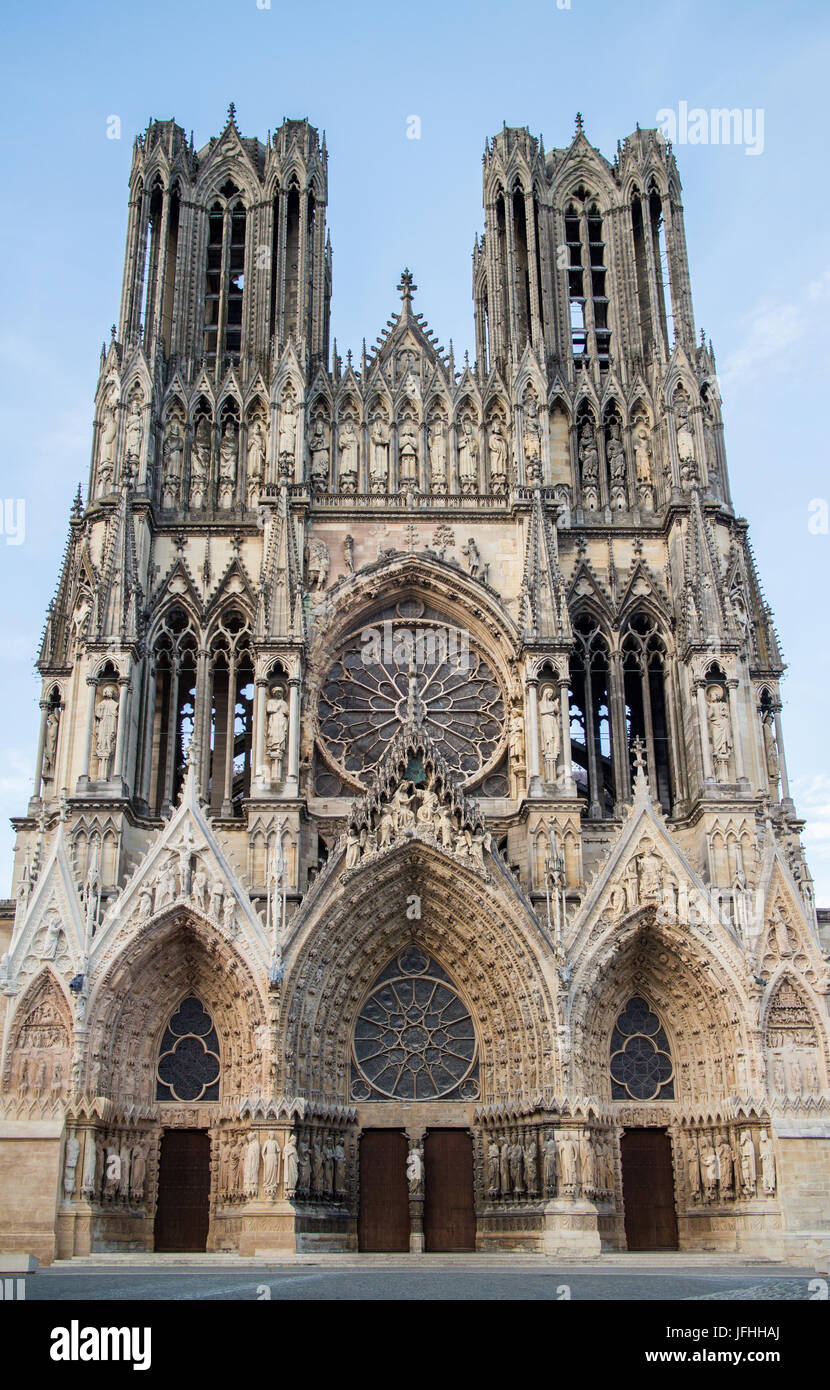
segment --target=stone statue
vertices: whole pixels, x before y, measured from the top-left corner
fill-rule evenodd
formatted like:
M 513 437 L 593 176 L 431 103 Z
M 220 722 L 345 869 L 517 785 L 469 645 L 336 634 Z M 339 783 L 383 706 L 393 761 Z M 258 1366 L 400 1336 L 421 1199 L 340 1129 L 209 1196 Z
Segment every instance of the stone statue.
M 414 814 L 412 803 L 415 788 L 411 792 L 407 789 L 413 787 L 409 781 L 403 781 L 396 790 L 391 802 L 395 823 L 396 834 L 401 835 L 414 828 Z
M 777 798 L 780 773 L 780 762 L 774 728 L 774 719 L 772 713 L 766 713 L 762 719 L 762 728 L 765 759 L 771 795 Z
M 165 865 L 161 868 L 156 879 L 154 910 L 157 912 L 174 901 L 176 884 L 175 877 L 175 862 L 170 858 Z
M 109 781 L 112 760 L 115 752 L 118 717 L 118 701 L 116 687 L 106 683 L 102 688 L 94 716 L 95 728 L 95 750 L 98 763 L 98 781 Z
M 526 466 L 527 481 L 534 482 L 541 480 L 541 433 L 539 424 L 537 404 L 535 398 L 529 394 L 524 401 L 522 442 Z
M 263 1187 L 266 1193 L 270 1195 L 275 1194 L 279 1185 L 280 1146 L 277 1141 L 275 1133 L 271 1132 L 262 1147 L 263 1177 Z
M 543 1148 L 543 1178 L 545 1195 L 553 1195 L 556 1189 L 557 1167 L 557 1147 L 556 1142 L 551 1131 L 548 1130 Z
M 707 1201 L 715 1201 L 718 1178 L 718 1157 L 710 1142 L 706 1139 L 701 1143 L 700 1154 L 700 1160 L 703 1177 L 704 1192 Z
M 418 434 L 416 420 L 408 413 L 403 419 L 399 427 L 398 442 L 399 476 L 401 482 L 416 482 L 419 474 L 419 447 Z
M 643 845 L 643 851 L 638 857 L 639 881 L 640 901 L 644 902 L 660 897 L 661 882 L 662 860 L 655 854 L 653 845 L 646 840 Z
M 128 1137 L 124 1136 L 122 1140 L 119 1153 L 120 1171 L 118 1193 L 121 1198 L 128 1199 L 130 1188 L 130 1173 L 131 1149 Z
M 583 1192 L 587 1194 L 595 1190 L 596 1182 L 594 1155 L 591 1132 L 587 1130 L 580 1135 L 579 1148 Z
M 318 413 L 315 417 L 310 440 L 310 470 L 312 485 L 316 490 L 323 491 L 327 488 L 329 480 L 330 452 L 329 431 L 328 424 L 324 416 Z
M 207 872 L 201 860 L 197 860 L 196 868 L 192 878 L 191 891 L 191 897 L 194 904 L 200 911 L 206 912 L 207 906 L 207 899 L 208 877 Z
M 734 1182 L 734 1164 L 731 1146 L 726 1135 L 721 1135 L 717 1137 L 716 1149 L 718 1160 L 720 1188 L 722 1196 L 731 1195 Z
M 323 1155 L 324 1191 L 326 1195 L 330 1195 L 333 1191 L 334 1181 L 334 1149 L 330 1135 L 326 1135 L 325 1141 L 323 1147 Z
M 347 832 L 346 843 L 345 870 L 349 870 L 355 867 L 360 862 L 361 848 L 361 840 L 360 835 L 356 828 L 350 825 Z
M 652 481 L 651 462 L 651 450 L 649 430 L 645 421 L 642 417 L 638 417 L 634 429 L 634 454 L 636 478 L 638 485 L 651 485 Z
M 163 466 L 162 497 L 162 506 L 166 508 L 176 507 L 180 501 L 184 464 L 184 435 L 181 418 L 175 410 L 170 416 L 167 423 L 162 450 Z
M 508 463 L 507 458 L 507 446 L 500 417 L 496 414 L 491 421 L 487 434 L 490 480 L 491 490 L 498 495 L 503 494 L 507 488 Z
M 406 1165 L 406 1174 L 410 1196 L 420 1196 L 423 1192 L 423 1180 L 424 1174 L 422 1153 L 420 1147 L 416 1146 L 410 1147 Z
M 551 784 L 556 783 L 558 775 L 558 765 L 561 749 L 562 736 L 560 706 L 554 687 L 547 685 L 541 690 L 539 706 L 540 741 L 544 767 L 545 781 Z
M 389 431 L 386 419 L 382 412 L 377 412 L 373 419 L 370 430 L 370 441 L 369 474 L 370 490 L 374 493 L 383 493 L 388 490 L 389 480 Z
M 318 538 L 312 538 L 309 542 L 308 581 L 309 588 L 312 592 L 325 590 L 330 566 L 329 552 L 325 542 Z
M 337 1134 L 333 1148 L 334 1162 L 334 1190 L 337 1195 L 346 1194 L 346 1154 L 342 1136 Z
M 125 451 L 127 461 L 137 470 L 141 456 L 144 432 L 142 418 L 142 406 L 138 397 L 133 397 L 129 405 L 125 436 Z
M 524 770 L 525 760 L 524 728 L 522 715 L 518 707 L 513 707 L 510 712 L 508 736 L 511 767 L 514 773 L 518 774 Z
M 293 477 L 295 468 L 296 450 L 296 407 L 292 393 L 287 392 L 281 406 L 278 442 L 279 472 L 281 477 Z
M 289 728 L 289 707 L 282 690 L 278 685 L 272 685 L 269 689 L 265 710 L 266 722 L 265 751 L 271 765 L 270 772 L 271 783 L 280 783 L 283 778 L 283 768 Z
M 561 1172 L 563 1188 L 569 1189 L 569 1195 L 573 1195 L 577 1182 L 577 1148 L 572 1133 L 566 1132 L 559 1142 L 559 1167 Z
M 461 547 L 461 553 L 467 558 L 470 577 L 474 579 L 481 580 L 486 582 L 486 568 L 482 563 L 480 553 L 474 539 L 471 536 L 465 546 Z
M 502 1195 L 509 1196 L 512 1191 L 512 1185 L 510 1171 L 510 1146 L 508 1138 L 504 1138 L 501 1143 L 499 1159 L 500 1173 L 500 1184 Z
M 754 1144 L 752 1134 L 749 1129 L 744 1129 L 740 1135 L 741 1167 L 743 1190 L 745 1196 L 755 1196 L 757 1183 L 757 1170 Z
M 687 1157 L 687 1167 L 691 1198 L 693 1202 L 699 1200 L 701 1189 L 701 1179 L 700 1156 L 696 1139 L 694 1135 L 690 1135 Z
M 81 1183 L 81 1195 L 90 1199 L 96 1194 L 96 1181 L 97 1153 L 95 1137 L 93 1130 L 87 1130 L 86 1135 Z
M 488 1148 L 488 1196 L 498 1197 L 500 1189 L 500 1153 L 498 1145 L 495 1140 L 491 1138 Z
M 439 810 L 436 832 L 438 838 L 443 849 L 451 851 L 454 841 L 456 828 L 454 824 L 450 808 L 445 804 Z
M 606 446 L 606 454 L 608 466 L 610 483 L 610 498 L 612 507 L 623 509 L 627 506 L 626 461 L 624 446 L 620 437 L 620 426 L 616 420 L 612 420 L 609 427 L 609 433 Z
M 580 463 L 583 506 L 589 510 L 596 510 L 599 504 L 599 458 L 593 428 L 587 421 L 583 424 L 580 434 L 578 453 Z
M 134 1200 L 141 1201 L 144 1195 L 146 1168 L 146 1152 L 144 1146 L 140 1144 L 135 1144 L 132 1150 L 130 1194 Z
M 535 1131 L 528 1136 L 524 1149 L 525 1186 L 529 1195 L 535 1195 L 538 1191 L 538 1153 Z
M 118 394 L 114 385 L 106 398 L 101 428 L 98 471 L 98 482 L 97 497 L 104 496 L 110 491 L 114 475 L 117 428 Z
M 676 400 L 675 408 L 677 452 L 680 468 L 681 485 L 688 490 L 697 479 L 698 473 L 695 457 L 694 437 L 689 417 L 689 405 L 681 394 Z
M 238 444 L 236 424 L 229 418 L 224 426 L 219 449 L 219 471 L 218 504 L 221 509 L 230 509 L 233 505 L 238 466 Z
M 776 1189 L 776 1171 L 773 1145 L 766 1128 L 760 1130 L 759 1141 L 759 1148 L 761 1163 L 762 1185 L 766 1194 L 772 1196 Z
M 472 420 L 468 414 L 462 418 L 458 441 L 458 465 L 460 486 L 462 493 L 472 494 L 478 492 L 479 482 L 479 443 L 473 429 Z
M 357 430 L 354 422 L 351 417 L 346 417 L 341 423 L 339 431 L 338 443 L 339 459 L 338 480 L 340 491 L 354 493 L 357 487 L 358 471 L 358 454 L 359 442 Z
M 707 696 L 707 716 L 709 724 L 709 731 L 716 770 L 717 781 L 726 782 L 729 776 L 729 760 L 732 750 L 732 736 L 730 714 L 727 700 L 722 685 L 717 684 L 710 686 Z
M 808 1055 L 805 1064 L 805 1084 L 807 1095 L 818 1095 L 821 1089 L 819 1082 L 819 1077 L 817 1064 L 812 1055 Z
M 263 483 L 265 471 L 266 443 L 264 426 L 260 418 L 256 416 L 249 426 L 247 438 L 246 467 L 247 498 L 248 508 L 254 508 L 256 501 Z
M 524 1190 L 524 1150 L 517 1137 L 509 1147 L 509 1163 L 511 1182 L 515 1194 L 521 1194 Z
M 60 708 L 52 705 L 47 712 L 45 723 L 44 744 L 42 771 L 43 779 L 53 779 L 55 768 L 57 743 L 60 719 Z
M 299 1162 L 297 1144 L 294 1134 L 289 1132 L 285 1142 L 283 1161 L 285 1195 L 292 1196 L 298 1186 Z
M 202 509 L 205 505 L 207 490 L 207 482 L 210 470 L 211 442 L 211 428 L 207 417 L 201 416 L 196 426 L 191 454 L 189 501 L 190 508 L 196 510 Z
M 256 1197 L 259 1191 L 260 1147 L 259 1139 L 256 1132 L 252 1132 L 244 1152 L 244 1192 L 247 1197 Z
M 77 1166 L 80 1153 L 80 1144 L 75 1134 L 70 1134 L 67 1140 L 64 1158 L 64 1169 L 63 1186 L 65 1198 L 71 1200 L 75 1187 Z
M 310 1192 L 312 1189 L 312 1162 L 310 1145 L 304 1141 L 299 1144 L 299 1186 L 301 1191 Z
M 443 415 L 437 414 L 431 422 L 429 429 L 429 446 L 430 482 L 432 492 L 440 494 L 447 492 L 447 447 L 446 424 Z

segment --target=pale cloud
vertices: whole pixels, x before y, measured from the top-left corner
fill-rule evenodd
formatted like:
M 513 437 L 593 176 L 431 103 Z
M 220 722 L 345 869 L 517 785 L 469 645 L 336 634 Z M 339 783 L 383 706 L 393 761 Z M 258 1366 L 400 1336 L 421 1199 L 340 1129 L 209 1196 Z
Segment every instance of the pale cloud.
M 778 301 L 767 299 L 760 301 L 744 319 L 744 341 L 726 357 L 721 377 L 724 385 L 733 383 L 739 379 L 751 377 L 770 360 L 778 357 L 782 349 L 791 347 L 805 337 L 812 328 L 823 328 L 826 301 L 830 298 L 830 268 L 815 279 L 804 285 L 794 300 Z

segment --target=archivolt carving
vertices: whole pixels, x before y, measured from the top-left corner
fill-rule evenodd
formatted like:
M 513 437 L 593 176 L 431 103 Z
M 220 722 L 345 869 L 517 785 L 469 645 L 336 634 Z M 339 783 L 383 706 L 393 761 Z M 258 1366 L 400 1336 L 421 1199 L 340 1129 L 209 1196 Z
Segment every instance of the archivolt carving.
M 314 900 L 312 921 L 296 924 L 300 934 L 287 949 L 282 1054 L 285 1069 L 284 1090 L 303 1091 L 313 1100 L 346 1100 L 351 1036 L 361 1003 L 392 955 L 414 945 L 436 959 L 456 985 L 475 1024 L 480 1042 L 481 1094 L 488 1100 L 554 1091 L 557 1081 L 553 1042 L 555 1023 L 552 999 L 530 936 L 536 930 L 527 919 L 517 920 L 522 907 L 425 843 L 412 840 L 348 880 L 344 891 Z
M 33 983 L 18 1005 L 12 1027 L 3 1074 L 3 1088 L 6 1092 L 14 1090 L 41 1101 L 61 1098 L 65 1095 L 70 1077 L 72 1026 L 71 1012 L 66 997 L 50 971 L 46 970 Z
M 92 1094 L 111 1095 L 128 1104 L 155 1100 L 155 1070 L 161 1039 L 176 1006 L 187 997 L 195 994 L 210 1011 L 219 1039 L 221 1062 L 221 1096 L 224 1101 L 262 1093 L 265 1077 L 265 1048 L 268 1034 L 266 1008 L 255 977 L 235 946 L 180 908 L 154 922 L 127 946 L 97 984 L 88 1009 L 89 1040 L 85 1088 Z

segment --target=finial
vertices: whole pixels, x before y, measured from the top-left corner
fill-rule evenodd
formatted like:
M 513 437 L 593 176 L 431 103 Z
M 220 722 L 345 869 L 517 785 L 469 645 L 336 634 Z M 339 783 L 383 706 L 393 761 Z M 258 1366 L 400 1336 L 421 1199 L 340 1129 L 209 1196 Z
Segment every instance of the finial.
M 232 100 L 228 105 L 227 124 L 236 124 L 236 111 L 235 104 Z
M 80 517 L 82 510 L 82 496 L 81 483 L 79 482 L 72 506 L 72 517 Z
M 397 288 L 402 298 L 404 304 L 411 302 L 413 293 L 417 291 L 418 286 L 414 284 L 413 277 L 408 268 L 405 268 L 401 276 L 401 280 Z
M 114 343 L 116 336 L 116 325 L 112 323 L 111 328 L 111 339 Z
M 634 762 L 635 776 L 641 775 L 645 776 L 646 767 L 645 760 L 645 747 L 643 739 L 638 735 L 633 741 L 631 746 L 634 757 Z
M 583 133 L 584 129 L 583 117 L 581 112 L 577 111 L 575 120 L 576 126 L 576 134 Z

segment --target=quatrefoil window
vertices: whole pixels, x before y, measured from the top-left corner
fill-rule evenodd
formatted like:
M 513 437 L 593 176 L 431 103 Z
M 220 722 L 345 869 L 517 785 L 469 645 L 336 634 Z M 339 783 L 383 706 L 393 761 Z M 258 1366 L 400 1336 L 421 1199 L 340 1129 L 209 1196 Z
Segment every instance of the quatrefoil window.
M 610 1067 L 612 1086 L 612 1100 L 641 1100 L 674 1099 L 673 1065 L 666 1033 L 658 1017 L 642 997 L 633 995 L 620 1014 L 612 1034 Z
M 156 1100 L 185 1102 L 218 1100 L 220 1065 L 218 1037 L 211 1018 L 198 998 L 193 996 L 184 999 L 171 1018 L 162 1040 L 157 1068 Z

